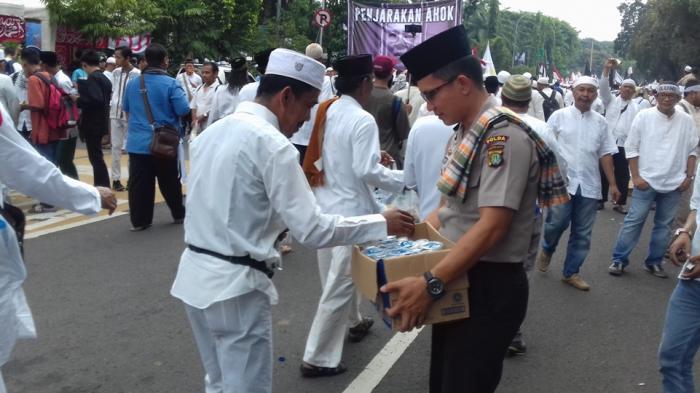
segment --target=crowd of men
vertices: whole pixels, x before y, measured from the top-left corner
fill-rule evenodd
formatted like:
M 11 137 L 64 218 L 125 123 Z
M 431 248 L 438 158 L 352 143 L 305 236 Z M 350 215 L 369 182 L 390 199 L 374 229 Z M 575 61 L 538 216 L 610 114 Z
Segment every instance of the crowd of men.
M 654 226 L 644 269 L 656 277 L 665 278 L 664 259 L 684 266 L 669 305 L 659 358 L 665 392 L 692 392 L 692 359 L 700 344 L 700 276 L 696 213 L 700 198 L 700 182 L 695 182 L 700 115 L 700 83 L 690 68 L 680 83 L 658 82 L 647 93 L 629 78 L 616 85 L 612 76 L 619 63 L 610 59 L 599 77 L 581 76 L 570 85 L 504 72 L 484 78 L 481 61 L 472 54 L 463 26 L 439 34 L 400 56 L 405 72 L 399 72 L 396 59 L 384 56 L 356 55 L 342 57 L 326 68 L 322 46 L 311 43 L 304 54 L 285 49 L 269 49 L 254 56 L 260 78 L 251 82 L 246 58 L 236 58 L 222 81 L 218 63 L 205 62 L 199 71 L 190 59 L 175 78 L 168 73 L 169 59 L 165 47 L 153 43 L 138 64 L 128 47 L 120 47 L 104 64 L 93 50 L 82 53 L 79 67 L 70 77 L 61 70 L 55 53 L 29 47 L 21 50 L 21 67 L 8 82 L 0 74 L 0 158 L 23 165 L 0 167 L 0 183 L 41 201 L 32 210 L 43 213 L 61 207 L 88 214 L 116 208 L 115 192 L 128 192 L 131 231 L 144 231 L 152 225 L 156 182 L 176 224 L 184 224 L 186 246 L 170 293 L 184 303 L 204 369 L 205 392 L 270 392 L 272 388 L 272 307 L 279 297 L 271 279 L 282 260 L 281 248 L 291 237 L 317 252 L 322 293 L 300 363 L 300 375 L 309 378 L 333 376 L 348 370 L 341 360 L 346 336 L 354 343 L 368 335 L 374 320 L 360 313 L 360 299 L 350 273 L 352 244 L 412 234 L 415 221 L 426 221 L 456 244 L 444 259 L 423 275 L 386 284 L 381 291 L 396 294 L 388 315 L 400 318 L 401 332 L 423 325 L 429 304 L 443 296 L 449 283 L 468 274 L 470 319 L 432 326 L 430 392 L 493 392 L 499 384 L 504 356 L 527 352 L 520 329 L 527 311 L 529 270 L 548 271 L 563 232 L 571 228 L 561 280 L 582 292 L 591 289 L 579 272 L 589 252 L 596 213 L 609 199 L 625 219 L 611 254 L 609 274 L 622 277 L 650 212 L 654 209 Z M 21 255 L 21 227 L 11 217 L 12 206 L 5 201 L 0 222 L 0 260 L 10 265 L 9 274 L 0 274 L 0 332 L 0 363 L 8 361 L 16 337 L 32 336 L 15 326 L 33 326 L 32 318 L 17 319 L 18 310 L 28 310 L 21 287 L 26 274 Z M 418 195 L 417 217 L 398 209 L 383 209 L 376 197 L 376 189 L 395 195 L 413 189 Z M 93 170 L 94 188 L 80 182 L 73 161 L 78 137 L 84 141 Z M 155 154 L 156 133 L 165 128 L 177 129 L 180 135 L 173 158 Z M 102 139 L 108 133 L 111 141 L 111 174 L 104 161 Z M 78 123 L 61 123 L 74 104 L 81 111 Z M 125 185 L 121 171 L 122 153 L 128 153 L 128 180 Z M 65 106 L 55 120 L 54 98 Z

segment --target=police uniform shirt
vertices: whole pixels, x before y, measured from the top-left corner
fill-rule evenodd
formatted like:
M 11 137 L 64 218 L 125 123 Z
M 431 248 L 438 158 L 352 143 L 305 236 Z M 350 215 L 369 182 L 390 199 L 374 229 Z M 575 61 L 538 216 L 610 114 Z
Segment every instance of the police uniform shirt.
M 503 207 L 516 211 L 506 236 L 498 244 L 481 257 L 481 261 L 511 263 L 522 262 L 527 254 L 530 243 L 536 203 L 539 174 L 539 162 L 534 143 L 525 131 L 514 125 L 510 123 L 487 132 L 471 169 L 466 201 L 462 202 L 461 198 L 447 197 L 447 203 L 438 212 L 441 223 L 441 233 L 456 243 L 480 218 L 479 207 Z M 457 132 L 448 145 L 447 158 L 457 149 L 466 131 L 464 127 Z M 482 113 L 496 105 L 491 98 L 482 109 Z

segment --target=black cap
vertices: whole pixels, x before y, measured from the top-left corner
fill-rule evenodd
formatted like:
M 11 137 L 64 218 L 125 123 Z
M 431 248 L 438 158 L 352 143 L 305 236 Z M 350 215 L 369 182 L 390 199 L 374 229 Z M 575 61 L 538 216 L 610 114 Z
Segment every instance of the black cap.
M 466 30 L 463 25 L 460 25 L 442 32 L 432 37 L 404 54 L 400 58 L 402 62 L 413 76 L 416 82 L 449 64 L 464 57 L 471 55 L 471 49 Z
M 499 85 L 500 85 L 497 77 L 495 76 L 489 76 L 484 79 L 484 85 L 487 89 L 492 88 L 498 89 Z
M 267 66 L 271 52 L 276 48 L 269 48 L 267 49 L 255 54 L 254 57 L 256 63 L 258 68 L 259 67 L 265 69 Z
M 236 70 L 243 70 L 247 67 L 247 63 L 246 59 L 242 57 L 234 58 L 231 62 L 231 69 L 235 71 Z
M 41 51 L 40 54 L 40 61 L 50 67 L 55 67 L 58 63 L 58 59 L 56 53 L 51 51 Z
M 336 61 L 333 68 L 341 78 L 365 76 L 371 74 L 374 72 L 372 56 L 368 54 L 364 54 L 358 55 L 345 56 L 338 59 Z

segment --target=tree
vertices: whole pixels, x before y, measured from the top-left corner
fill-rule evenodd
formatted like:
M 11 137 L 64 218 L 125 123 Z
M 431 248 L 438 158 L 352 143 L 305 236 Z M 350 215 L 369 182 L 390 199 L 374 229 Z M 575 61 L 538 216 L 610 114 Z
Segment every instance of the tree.
M 66 25 L 76 28 L 88 39 L 93 40 L 105 37 L 118 37 L 138 34 L 154 29 L 161 13 L 156 4 L 153 0 L 103 0 L 99 1 L 89 0 L 42 0 L 46 6 L 52 18 L 58 24 Z

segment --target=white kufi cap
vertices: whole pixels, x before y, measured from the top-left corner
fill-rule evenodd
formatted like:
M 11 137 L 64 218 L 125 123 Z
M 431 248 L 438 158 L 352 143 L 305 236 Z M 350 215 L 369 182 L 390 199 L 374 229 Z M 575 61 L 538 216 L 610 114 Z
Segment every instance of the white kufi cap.
M 626 85 L 630 85 L 634 87 L 636 87 L 637 86 L 635 81 L 632 79 L 628 79 L 630 78 L 623 80 L 621 84 L 622 86 Z
M 598 88 L 598 81 L 595 79 L 589 76 L 582 76 L 576 80 L 573 85 L 574 89 L 580 85 L 584 85 L 584 84 L 588 85 L 592 85 L 593 87 Z
M 116 59 L 113 57 L 108 57 L 106 60 L 106 64 L 115 64 L 116 66 Z
M 532 77 L 532 74 L 528 72 L 526 72 L 522 74 L 524 76 L 529 79 L 533 78 Z
M 497 75 L 498 82 L 503 85 L 504 84 L 505 84 L 508 79 L 511 75 L 508 71 L 502 70 Z
M 692 71 L 692 67 L 690 65 L 686 65 L 684 69 L 686 73 L 690 73 Z
M 545 85 L 549 85 L 549 78 L 545 76 L 538 78 L 537 83 L 540 84 Z
M 285 76 L 305 83 L 319 90 L 322 89 L 326 68 L 323 64 L 313 59 L 295 51 L 280 48 L 273 51 L 270 55 L 268 64 L 266 70 L 266 74 Z

